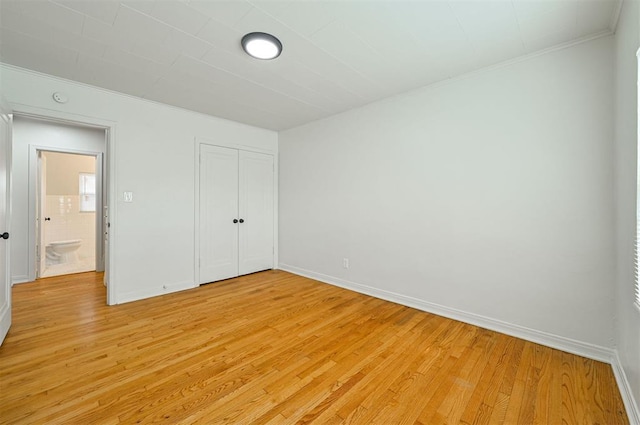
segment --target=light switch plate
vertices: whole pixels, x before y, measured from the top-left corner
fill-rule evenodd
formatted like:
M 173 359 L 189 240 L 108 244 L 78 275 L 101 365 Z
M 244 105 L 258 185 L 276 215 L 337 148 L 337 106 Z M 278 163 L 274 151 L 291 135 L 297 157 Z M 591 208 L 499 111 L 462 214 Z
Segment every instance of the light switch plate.
M 133 192 L 124 192 L 124 197 L 123 195 L 124 201 L 125 202 L 133 202 Z

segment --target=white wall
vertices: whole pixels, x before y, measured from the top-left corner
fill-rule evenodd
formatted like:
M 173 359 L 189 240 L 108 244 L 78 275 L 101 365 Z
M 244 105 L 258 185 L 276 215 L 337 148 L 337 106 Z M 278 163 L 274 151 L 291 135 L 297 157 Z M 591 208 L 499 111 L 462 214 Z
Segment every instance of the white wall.
M 78 195 L 79 191 L 79 177 L 80 173 L 87 173 L 94 174 L 96 158 L 92 156 L 71 154 L 56 152 L 44 152 L 43 155 L 46 159 L 47 163 L 46 172 L 46 195 Z M 104 142 L 105 136 L 104 131 L 94 130 L 98 132 L 98 137 Z
M 110 206 L 111 216 L 111 239 L 114 244 L 110 281 L 115 287 L 115 303 L 152 296 L 194 286 L 194 216 L 195 164 L 194 139 L 198 137 L 226 144 L 257 148 L 277 152 L 277 133 L 225 120 L 207 116 L 63 80 L 2 65 L 0 69 L 3 95 L 14 108 L 19 110 L 28 109 L 79 120 L 102 120 L 114 124 L 113 166 L 116 175 L 112 176 L 113 191 L 117 196 Z M 56 91 L 65 93 L 70 99 L 66 104 L 55 103 L 51 96 Z M 124 203 L 122 196 L 123 191 L 133 191 L 134 203 Z
M 35 241 L 34 236 L 29 234 L 29 146 L 33 145 L 46 148 L 101 152 L 105 152 L 105 139 L 104 130 L 76 127 L 29 119 L 15 116 L 13 127 L 12 179 L 12 238 L 13 242 L 11 246 L 11 270 L 13 282 L 23 282 L 28 280 L 29 273 L 28 266 L 29 245 L 31 241 Z
M 280 264 L 282 268 L 489 326 L 568 346 L 591 355 L 605 358 L 613 344 L 613 257 L 612 136 L 612 37 L 607 37 L 396 97 L 280 133 Z M 350 269 L 343 269 L 343 258 L 350 259 Z
M 628 400 L 633 400 L 634 407 L 626 406 L 629 416 L 635 415 L 636 422 L 640 424 L 640 311 L 633 307 L 634 265 L 634 238 L 636 230 L 636 175 L 638 130 L 637 123 L 638 105 L 637 90 L 638 74 L 636 53 L 640 47 L 640 7 L 638 1 L 624 1 L 615 38 L 615 173 L 617 274 L 616 327 L 615 343 L 624 377 L 621 391 L 628 394 Z

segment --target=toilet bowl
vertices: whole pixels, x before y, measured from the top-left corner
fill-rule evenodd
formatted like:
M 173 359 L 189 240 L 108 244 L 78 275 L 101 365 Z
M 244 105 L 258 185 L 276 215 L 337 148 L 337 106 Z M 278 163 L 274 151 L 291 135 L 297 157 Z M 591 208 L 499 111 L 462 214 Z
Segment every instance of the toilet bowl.
M 48 250 L 47 251 L 52 255 L 47 255 L 47 258 L 51 260 L 55 259 L 57 264 L 68 263 L 74 263 L 78 261 L 78 257 L 77 250 L 81 247 L 82 240 L 76 239 L 77 240 L 58 241 L 52 242 L 47 246 Z

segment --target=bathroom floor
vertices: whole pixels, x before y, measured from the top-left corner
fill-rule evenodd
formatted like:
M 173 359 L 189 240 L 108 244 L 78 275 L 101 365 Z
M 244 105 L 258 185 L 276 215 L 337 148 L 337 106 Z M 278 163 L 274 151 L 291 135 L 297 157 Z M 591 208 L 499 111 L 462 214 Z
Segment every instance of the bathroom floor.
M 61 275 L 77 273 L 91 271 L 95 271 L 95 259 L 87 259 L 72 263 L 68 263 L 48 265 L 45 270 L 41 273 L 40 277 L 49 277 Z

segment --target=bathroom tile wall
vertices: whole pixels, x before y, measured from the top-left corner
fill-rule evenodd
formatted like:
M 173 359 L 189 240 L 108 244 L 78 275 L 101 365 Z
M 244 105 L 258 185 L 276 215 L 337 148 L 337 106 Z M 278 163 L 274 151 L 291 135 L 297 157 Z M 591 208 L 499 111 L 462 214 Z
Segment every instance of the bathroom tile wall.
M 55 241 L 63 241 L 75 239 L 82 239 L 82 244 L 78 252 L 79 260 L 84 263 L 88 261 L 95 261 L 95 212 L 80 212 L 80 196 L 76 195 L 46 195 L 45 216 L 52 219 L 44 222 L 44 233 L 45 245 Z

